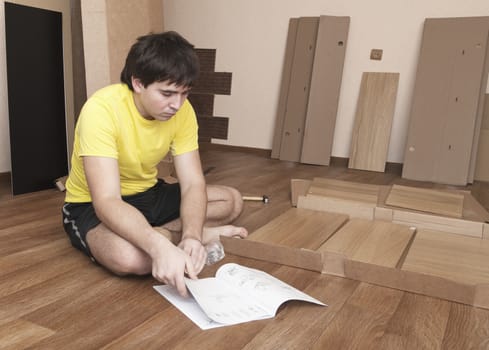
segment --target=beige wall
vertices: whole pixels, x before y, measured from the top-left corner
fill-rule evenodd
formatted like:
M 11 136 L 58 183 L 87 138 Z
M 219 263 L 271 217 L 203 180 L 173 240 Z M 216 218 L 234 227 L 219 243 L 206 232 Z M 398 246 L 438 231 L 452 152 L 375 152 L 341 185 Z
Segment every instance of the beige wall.
M 288 24 L 290 17 L 329 15 L 350 16 L 351 20 L 333 148 L 333 155 L 348 158 L 355 111 L 363 71 L 400 72 L 400 81 L 388 157 L 390 162 L 402 162 L 415 76 L 424 18 L 433 17 L 489 16 L 489 0 L 460 1 L 452 0 L 419 0 L 403 1 L 381 0 L 366 1 L 360 0 L 310 0 L 306 1 L 286 0 L 185 0 L 163 0 L 165 30 L 177 30 L 199 48 L 217 48 L 216 71 L 233 71 L 232 96 L 216 96 L 215 114 L 230 117 L 229 139 L 225 141 L 217 140 L 213 142 L 233 145 L 271 149 L 278 101 Z M 383 61 L 373 61 L 368 58 L 372 48 L 384 49 Z
M 73 85 L 71 35 L 70 2 L 66 0 L 9 0 L 8 2 L 61 12 L 62 14 L 63 37 L 65 101 L 66 121 L 68 148 L 68 154 L 70 154 L 73 137 L 74 112 L 73 101 Z M 6 64 L 5 29 L 5 20 L 4 5 L 5 1 L 1 0 L 0 8 L 0 173 L 11 171 L 10 156 L 9 121 L 8 108 L 7 81 Z
M 160 32 L 163 28 L 163 12 L 161 0 L 81 0 L 86 74 L 87 96 L 91 95 L 94 91 L 111 83 L 119 82 L 120 73 L 123 67 L 125 58 L 130 47 L 139 36 L 152 32 Z

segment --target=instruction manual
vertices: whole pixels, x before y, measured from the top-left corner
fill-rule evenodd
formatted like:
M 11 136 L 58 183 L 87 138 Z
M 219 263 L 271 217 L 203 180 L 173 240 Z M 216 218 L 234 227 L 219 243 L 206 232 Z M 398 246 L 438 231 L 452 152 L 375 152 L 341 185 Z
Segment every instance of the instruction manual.
M 186 278 L 185 283 L 191 294 L 188 298 L 180 296 L 175 288 L 167 285 L 154 286 L 155 290 L 163 296 L 202 329 L 208 329 L 268 318 L 273 318 L 276 314 L 279 307 L 288 300 L 295 300 L 304 301 L 324 306 L 325 304 L 276 278 L 262 271 L 246 267 L 233 263 L 229 263 L 222 266 L 217 270 L 216 277 L 194 280 Z

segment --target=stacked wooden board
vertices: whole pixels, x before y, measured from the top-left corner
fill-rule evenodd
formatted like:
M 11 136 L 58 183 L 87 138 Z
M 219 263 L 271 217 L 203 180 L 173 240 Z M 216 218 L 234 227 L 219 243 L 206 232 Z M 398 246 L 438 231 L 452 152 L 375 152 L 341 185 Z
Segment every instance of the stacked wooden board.
M 317 178 L 312 180 L 296 180 L 292 182 L 293 195 L 298 197 L 296 201 L 297 205 L 251 234 L 244 240 L 221 238 L 227 252 L 316 271 L 467 304 L 489 309 L 489 226 L 485 221 L 489 218 L 489 213 L 467 193 L 439 190 L 436 198 L 425 197 L 427 201 L 439 202 L 439 197 L 456 198 L 455 202 L 446 203 L 452 209 L 449 213 L 462 211 L 461 217 L 457 218 L 409 208 L 394 207 L 385 203 L 393 189 L 391 186 L 379 186 Z M 411 189 L 418 201 L 419 191 L 423 196 L 435 190 Z M 402 188 L 403 191 L 409 192 L 409 188 Z M 354 199 L 357 192 L 360 200 Z

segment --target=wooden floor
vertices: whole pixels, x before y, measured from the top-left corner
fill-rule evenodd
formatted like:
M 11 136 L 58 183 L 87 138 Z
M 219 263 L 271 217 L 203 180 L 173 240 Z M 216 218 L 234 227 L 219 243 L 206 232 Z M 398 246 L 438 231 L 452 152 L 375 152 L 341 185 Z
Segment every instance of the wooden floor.
M 292 301 L 282 306 L 275 318 L 206 331 L 202 331 L 151 288 L 156 282 L 150 277 L 119 278 L 108 273 L 71 247 L 62 228 L 60 211 L 64 195 L 54 189 L 15 197 L 10 196 L 8 180 L 2 176 L 0 187 L 0 349 L 285 349 L 489 349 L 489 311 L 442 300 L 279 265 L 227 255 L 223 262 L 234 262 L 263 270 L 329 304 L 326 308 Z M 341 166 L 332 167 L 312 166 L 269 159 L 265 153 L 213 146 L 202 149 L 203 166 L 209 183 L 235 186 L 245 195 L 270 195 L 270 204 L 247 202 L 243 213 L 237 222 L 252 232 L 290 208 L 290 178 L 311 179 L 316 176 L 378 184 L 415 184 L 404 180 L 394 173 L 379 173 L 351 170 Z M 489 188 L 487 184 L 478 183 L 466 188 L 488 208 Z M 201 276 L 212 276 L 218 266 L 205 268 Z M 415 183 L 424 187 L 443 187 L 425 183 Z

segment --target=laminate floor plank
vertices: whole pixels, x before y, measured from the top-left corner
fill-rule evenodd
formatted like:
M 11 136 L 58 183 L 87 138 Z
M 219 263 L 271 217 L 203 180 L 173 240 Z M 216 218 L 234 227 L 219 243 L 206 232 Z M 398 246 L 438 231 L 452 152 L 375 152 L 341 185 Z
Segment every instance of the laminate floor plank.
M 405 293 L 402 298 L 395 313 L 389 321 L 383 335 L 380 339 L 378 345 L 378 349 L 417 349 L 422 350 L 441 349 L 444 336 L 449 317 L 451 303 L 447 301 L 409 293 Z
M 486 310 L 475 308 L 465 305 L 455 303 L 451 303 L 450 315 L 444 336 L 441 348 L 444 349 L 489 349 L 489 312 Z
M 375 286 L 364 283 L 361 283 L 336 316 L 313 345 L 310 349 L 378 349 L 377 346 L 380 339 L 384 334 L 389 321 L 394 314 L 400 302 L 404 292 Z
M 0 338 L 1 340 L 0 349 L 25 349 L 36 344 L 43 339 L 53 335 L 55 332 L 51 330 L 23 320 L 16 320 L 0 326 Z

